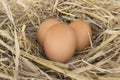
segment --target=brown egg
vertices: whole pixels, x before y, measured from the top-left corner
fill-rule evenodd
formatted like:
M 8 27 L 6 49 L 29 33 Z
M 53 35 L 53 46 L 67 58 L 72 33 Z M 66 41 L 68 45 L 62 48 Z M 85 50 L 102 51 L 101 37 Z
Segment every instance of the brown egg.
M 44 49 L 46 54 L 49 59 L 57 62 L 66 62 L 73 56 L 76 46 L 76 39 L 75 34 L 72 28 L 68 27 L 68 26 L 67 24 L 59 23 L 57 24 L 52 26 L 48 31 L 45 38 L 44 43 Z
M 38 29 L 37 35 L 37 39 L 40 44 L 43 44 L 44 38 L 47 31 L 50 27 L 60 22 L 55 19 L 47 19 L 41 23 Z
M 76 35 L 77 41 L 76 51 L 81 51 L 85 49 L 90 43 L 90 37 L 92 37 L 92 31 L 89 25 L 85 22 L 81 20 L 78 20 L 74 21 L 68 25 L 75 31 Z

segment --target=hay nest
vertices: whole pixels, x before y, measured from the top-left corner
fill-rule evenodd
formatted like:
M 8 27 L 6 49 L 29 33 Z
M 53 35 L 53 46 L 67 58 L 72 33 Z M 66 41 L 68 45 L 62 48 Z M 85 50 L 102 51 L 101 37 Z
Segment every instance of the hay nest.
M 0 0 L 0 80 L 120 80 L 120 36 L 119 38 L 120 32 L 119 34 L 120 28 L 120 1 L 118 0 Z M 93 31 L 93 35 L 92 39 L 91 46 L 87 47 L 84 51 L 80 52 L 76 52 L 76 53 L 67 64 L 59 63 L 48 60 L 44 55 L 44 52 L 39 44 L 37 43 L 36 38 L 36 32 L 41 22 L 48 18 L 56 18 L 61 21 L 67 23 L 69 23 L 74 20 L 78 19 L 82 19 L 90 24 L 91 27 Z

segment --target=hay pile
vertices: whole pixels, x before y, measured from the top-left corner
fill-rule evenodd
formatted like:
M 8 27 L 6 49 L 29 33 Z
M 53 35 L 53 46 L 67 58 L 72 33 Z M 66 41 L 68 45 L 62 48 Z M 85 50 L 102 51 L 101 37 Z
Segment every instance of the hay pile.
M 119 38 L 120 32 L 120 1 L 118 0 L 0 0 L 0 80 L 120 80 L 120 36 Z M 64 64 L 50 61 L 45 57 L 44 52 L 40 45 L 37 43 L 36 38 L 36 32 L 41 22 L 48 18 L 56 18 L 61 21 L 67 23 L 69 23 L 74 20 L 78 19 L 82 19 L 90 24 L 91 27 L 93 31 L 93 34 L 92 41 L 91 45 L 81 52 L 76 52 L 75 54 L 68 63 Z

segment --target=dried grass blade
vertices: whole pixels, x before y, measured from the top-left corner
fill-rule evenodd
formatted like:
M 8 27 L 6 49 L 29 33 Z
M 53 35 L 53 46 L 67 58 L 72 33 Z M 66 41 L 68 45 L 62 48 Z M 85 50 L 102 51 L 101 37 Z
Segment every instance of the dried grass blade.
M 0 62 L 5 61 L 9 60 L 7 59 L 9 58 L 0 58 Z
M 4 46 L 6 48 L 12 52 L 13 52 L 13 48 L 8 45 L 2 40 L 0 38 L 0 45 Z
M 0 48 L 0 53 L 5 53 L 5 51 L 1 49 Z
M 7 74 L 0 73 L 0 77 L 6 79 L 13 80 L 13 77 L 11 76 L 5 75 Z
M 120 78 L 108 77 L 99 77 L 99 79 L 97 80 L 120 80 Z
M 19 45 L 17 37 L 17 33 L 14 27 L 15 39 L 15 66 L 14 79 L 17 80 L 18 80 L 17 77 L 18 79 L 18 75 L 19 63 L 20 52 Z
M 3 24 L 4 26 L 4 23 L 9 19 L 7 18 L 5 19 L 0 23 L 0 28 Z

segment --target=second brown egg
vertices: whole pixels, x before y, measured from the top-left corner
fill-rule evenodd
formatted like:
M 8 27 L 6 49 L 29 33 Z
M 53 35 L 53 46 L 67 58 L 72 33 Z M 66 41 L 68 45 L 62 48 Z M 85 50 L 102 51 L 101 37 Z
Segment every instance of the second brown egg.
M 90 39 L 92 36 L 92 31 L 89 25 L 89 23 L 88 25 L 85 21 L 81 20 L 77 20 L 72 22 L 68 25 L 75 31 L 76 35 L 77 42 L 76 47 L 76 51 L 81 51 L 85 49 L 90 43 Z

